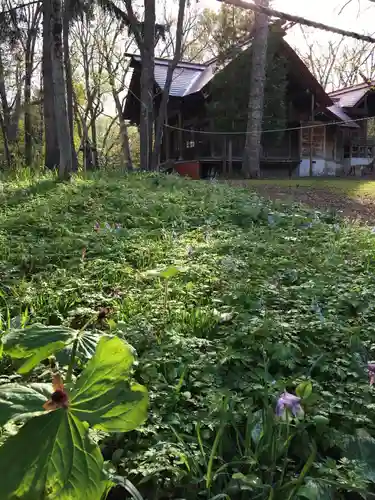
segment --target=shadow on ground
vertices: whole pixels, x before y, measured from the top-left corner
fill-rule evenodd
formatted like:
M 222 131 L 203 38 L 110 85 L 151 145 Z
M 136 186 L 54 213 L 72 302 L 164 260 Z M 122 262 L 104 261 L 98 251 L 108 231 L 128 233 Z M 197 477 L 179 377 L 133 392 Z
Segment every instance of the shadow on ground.
M 327 186 L 313 185 L 309 186 L 296 184 L 292 185 L 278 185 L 269 183 L 255 182 L 239 181 L 231 184 L 238 185 L 242 187 L 247 186 L 261 195 L 274 201 L 289 202 L 296 202 L 318 210 L 335 212 L 350 220 L 371 225 L 375 225 L 375 198 L 365 193 L 361 193 L 347 190 L 331 189 Z

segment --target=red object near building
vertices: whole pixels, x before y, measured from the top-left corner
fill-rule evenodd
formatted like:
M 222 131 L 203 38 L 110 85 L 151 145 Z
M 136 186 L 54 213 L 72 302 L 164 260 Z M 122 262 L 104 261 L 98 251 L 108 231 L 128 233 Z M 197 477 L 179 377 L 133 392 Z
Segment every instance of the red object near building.
M 197 180 L 201 178 L 200 166 L 200 162 L 198 161 L 177 161 L 174 165 L 174 169 L 179 175 L 191 178 L 192 179 Z

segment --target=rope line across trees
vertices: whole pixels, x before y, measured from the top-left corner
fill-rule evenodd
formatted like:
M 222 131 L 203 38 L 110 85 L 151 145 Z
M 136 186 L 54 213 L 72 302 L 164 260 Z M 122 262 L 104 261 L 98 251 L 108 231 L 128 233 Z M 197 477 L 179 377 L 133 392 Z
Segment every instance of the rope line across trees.
M 311 125 L 306 125 L 298 127 L 294 127 L 277 129 L 262 130 L 262 134 L 265 133 L 277 133 L 307 129 L 322 127 L 326 127 L 334 125 L 343 126 L 349 123 L 354 123 L 372 119 L 372 117 L 363 117 L 361 118 L 348 120 L 342 123 L 335 121 L 323 123 L 319 123 Z M 201 134 L 212 135 L 245 135 L 249 132 L 245 131 L 229 131 L 225 132 L 215 131 L 210 131 L 200 130 L 188 128 L 181 128 L 170 125 L 165 124 L 165 127 L 174 130 L 183 132 L 187 132 Z

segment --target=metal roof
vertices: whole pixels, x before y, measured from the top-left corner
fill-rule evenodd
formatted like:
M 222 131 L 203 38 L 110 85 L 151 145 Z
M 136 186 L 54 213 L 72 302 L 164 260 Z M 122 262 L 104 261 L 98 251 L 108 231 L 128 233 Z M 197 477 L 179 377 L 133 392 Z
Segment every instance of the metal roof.
M 353 122 L 351 118 L 343 111 L 341 107 L 336 104 L 328 107 L 327 108 L 334 116 L 338 118 L 345 123 L 339 125 L 350 128 L 359 128 L 359 125 L 355 122 Z
M 202 90 L 205 85 L 208 84 L 213 77 L 216 68 L 216 64 L 212 63 L 203 70 L 200 74 L 191 84 L 187 89 L 184 95 L 188 95 L 199 91 Z
M 173 73 L 172 82 L 170 90 L 170 95 L 176 97 L 182 97 L 197 92 L 202 89 L 202 88 L 212 77 L 212 71 L 211 67 L 203 64 L 199 64 L 179 62 Z M 155 80 L 160 89 L 164 90 L 170 60 L 155 59 L 155 65 L 154 74 Z M 138 62 L 141 62 L 140 56 L 133 56 L 133 59 Z
M 200 64 L 183 62 L 179 62 L 174 70 L 170 92 L 170 96 L 175 97 L 182 97 L 201 91 L 204 86 L 208 84 L 213 77 L 217 68 L 217 57 L 205 64 Z M 306 86 L 306 88 L 314 88 L 317 94 L 318 99 L 321 104 L 326 106 L 332 104 L 332 101 L 312 74 L 296 53 L 283 38 L 280 48 L 286 56 L 291 62 L 291 68 Z M 155 80 L 160 89 L 164 90 L 170 60 L 155 58 L 154 70 Z M 240 47 L 242 51 L 248 50 L 251 45 L 251 39 Z M 141 57 L 138 55 L 132 55 L 133 60 L 141 65 Z M 228 60 L 227 64 L 231 63 Z
M 371 85 L 367 83 L 362 83 L 354 86 L 342 89 L 329 93 L 329 95 L 333 100 L 337 104 L 341 107 L 354 107 L 365 95 L 371 89 Z

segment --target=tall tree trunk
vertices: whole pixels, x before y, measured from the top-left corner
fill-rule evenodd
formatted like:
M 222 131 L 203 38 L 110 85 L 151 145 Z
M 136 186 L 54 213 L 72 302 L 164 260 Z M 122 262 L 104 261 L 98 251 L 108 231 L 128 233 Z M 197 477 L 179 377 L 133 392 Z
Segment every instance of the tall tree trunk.
M 43 75 L 42 71 L 40 75 L 39 93 L 40 99 L 39 110 L 39 114 L 38 135 L 38 143 L 39 147 L 43 146 L 44 140 L 44 118 L 43 91 Z
M 117 115 L 120 126 L 120 136 L 122 148 L 122 156 L 124 165 L 127 170 L 131 171 L 133 167 L 129 142 L 128 129 L 123 115 L 123 111 L 118 91 L 116 89 L 114 74 L 110 56 L 106 49 L 106 58 L 105 56 L 107 70 L 113 98 L 115 103 Z
M 268 29 L 268 16 L 262 13 L 257 13 L 255 17 L 255 30 L 252 45 L 251 79 L 250 84 L 247 131 L 243 163 L 243 170 L 246 178 L 259 177 L 260 173 L 261 141 L 264 101 L 264 93 L 266 73 Z M 269 6 L 269 0 L 257 0 L 256 3 L 265 7 Z
M 5 159 L 9 170 L 11 167 L 11 157 L 8 140 L 8 136 L 4 120 L 3 115 L 0 111 L 0 128 L 2 133 L 4 145 L 4 149 Z
M 63 16 L 63 35 L 64 57 L 64 63 L 66 83 L 67 101 L 67 110 L 71 142 L 72 160 L 72 171 L 78 171 L 78 162 L 75 150 L 74 139 L 74 121 L 73 98 L 73 83 L 71 61 L 70 57 L 69 36 L 69 25 L 71 18 L 68 5 L 71 3 L 66 1 Z
M 32 162 L 32 122 L 30 110 L 31 102 L 31 90 L 32 68 L 33 62 L 31 58 L 30 52 L 30 48 L 27 46 L 25 57 L 25 73 L 24 96 L 24 148 L 25 166 L 31 166 Z
M 55 115 L 58 141 L 60 153 L 59 168 L 59 178 L 62 180 L 69 179 L 72 169 L 72 151 L 66 100 L 66 90 L 64 70 L 63 46 L 62 39 L 63 23 L 62 14 L 62 4 L 61 0 L 52 0 L 52 32 L 53 38 L 52 49 L 52 67 Z
M 95 113 L 92 117 L 91 122 L 91 128 L 92 148 L 92 153 L 94 168 L 98 168 L 99 166 L 99 162 L 97 144 L 97 134 L 96 121 L 96 117 Z
M 8 103 L 7 95 L 5 85 L 5 71 L 1 51 L 0 49 L 0 98 L 3 115 L 2 124 L 2 128 L 4 139 L 6 134 L 6 141 L 9 146 L 9 132 L 11 120 L 11 112 L 10 107 Z
M 45 161 L 46 168 L 53 169 L 58 166 L 60 154 L 57 136 L 56 122 L 54 106 L 54 99 L 51 49 L 52 41 L 51 24 L 52 8 L 50 0 L 43 0 L 43 51 L 42 62 L 43 84 L 43 105 L 44 121 Z
M 37 27 L 39 23 L 41 10 L 40 6 L 38 6 L 35 11 L 28 34 L 26 42 L 25 59 L 25 72 L 24 95 L 24 153 L 26 166 L 30 166 L 32 163 L 32 131 L 31 102 L 31 88 L 33 68 L 34 62 L 35 46 L 37 34 Z
M 76 94 L 73 88 L 73 109 L 75 122 L 79 139 L 80 139 L 80 145 L 78 149 L 78 151 L 79 151 L 82 145 L 82 141 L 83 135 L 82 129 L 81 118 L 79 112 Z M 77 150 L 76 152 L 76 156 L 78 154 Z
M 164 124 L 167 114 L 167 109 L 168 105 L 170 88 L 172 83 L 173 74 L 181 57 L 181 52 L 183 32 L 183 24 L 186 4 L 186 0 L 179 0 L 179 7 L 176 31 L 175 53 L 173 59 L 169 64 L 160 106 L 156 126 L 154 147 L 152 155 L 152 169 L 155 170 L 158 168 L 160 161 L 160 155 L 164 129 Z
M 113 95 L 115 102 L 117 114 L 120 126 L 120 134 L 122 149 L 122 155 L 124 163 L 125 168 L 129 171 L 133 171 L 133 166 L 131 153 L 129 141 L 128 129 L 123 114 L 123 110 L 119 98 L 118 93 L 114 92 Z
M 12 106 L 12 110 L 10 118 L 10 123 L 8 131 L 8 139 L 9 143 L 16 144 L 18 139 L 19 126 L 19 122 L 21 117 L 22 111 L 22 84 L 18 74 L 16 77 L 16 89 L 17 87 L 16 95 L 14 99 L 14 102 Z
M 86 169 L 96 168 L 98 165 L 97 142 L 96 119 L 96 110 L 94 105 L 95 91 L 91 87 L 90 77 L 93 70 L 92 65 L 90 68 L 91 56 L 88 51 L 87 41 L 84 46 L 83 55 L 83 67 L 85 83 L 85 88 L 87 104 L 83 119 L 85 123 L 84 127 L 87 133 L 84 134 L 85 137 L 84 152 L 86 156 Z M 87 29 L 89 29 L 88 19 L 86 16 Z M 89 117 L 89 123 L 87 126 L 86 121 Z M 89 131 L 91 131 L 91 139 L 90 141 Z
M 141 49 L 141 58 L 142 62 L 141 77 L 141 101 L 140 124 L 140 164 L 141 170 L 151 170 L 151 164 L 152 141 L 153 131 L 153 105 L 154 83 L 154 54 L 155 32 L 155 0 L 144 0 L 144 7 L 145 11 L 144 22 L 144 30 L 143 43 Z

